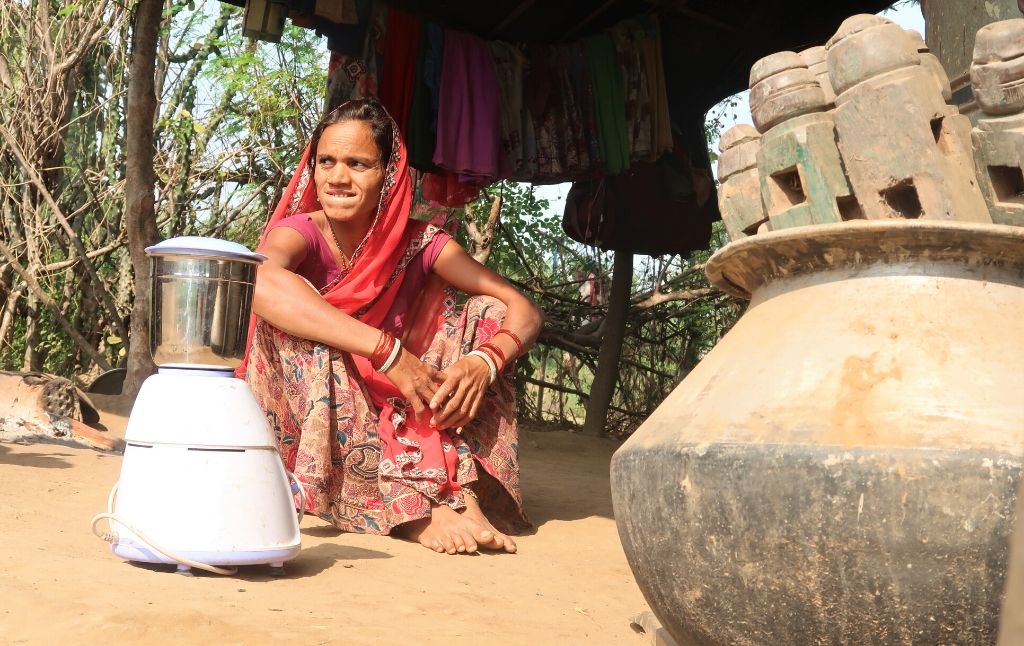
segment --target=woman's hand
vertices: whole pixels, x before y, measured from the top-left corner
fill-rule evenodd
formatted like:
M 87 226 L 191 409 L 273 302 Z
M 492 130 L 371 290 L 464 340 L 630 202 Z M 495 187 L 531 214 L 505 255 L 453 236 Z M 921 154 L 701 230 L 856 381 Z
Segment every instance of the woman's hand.
M 438 373 L 444 380 L 434 393 L 429 405 L 434 415 L 432 422 L 438 429 L 459 428 L 469 423 L 476 415 L 490 381 L 490 368 L 479 356 L 468 356 L 460 359 L 442 372 Z
M 399 356 L 394 365 L 387 370 L 384 374 L 398 389 L 409 402 L 413 409 L 418 419 L 428 410 L 428 403 L 432 401 L 439 386 L 444 380 L 443 374 L 421 361 L 402 347 Z

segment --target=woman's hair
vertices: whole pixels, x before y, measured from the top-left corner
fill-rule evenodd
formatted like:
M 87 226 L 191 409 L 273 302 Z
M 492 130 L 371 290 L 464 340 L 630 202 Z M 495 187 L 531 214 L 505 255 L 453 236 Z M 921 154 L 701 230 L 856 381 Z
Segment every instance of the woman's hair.
M 311 173 L 315 168 L 317 147 L 322 134 L 329 126 L 346 121 L 361 121 L 367 123 L 371 128 L 373 138 L 380 152 L 380 161 L 382 169 L 386 171 L 393 152 L 393 120 L 379 101 L 372 97 L 370 98 L 349 100 L 330 111 L 320 122 L 313 131 L 310 141 L 310 154 L 308 162 Z

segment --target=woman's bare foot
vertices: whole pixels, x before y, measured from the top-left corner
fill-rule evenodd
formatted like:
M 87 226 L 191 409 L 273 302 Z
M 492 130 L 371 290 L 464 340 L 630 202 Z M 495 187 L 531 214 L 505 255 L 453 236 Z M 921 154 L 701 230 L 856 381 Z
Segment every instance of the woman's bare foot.
M 466 509 L 462 513 L 462 517 L 467 517 L 480 526 L 493 537 L 490 541 L 480 541 L 481 546 L 496 550 L 503 550 L 509 553 L 515 553 L 518 547 L 512 538 L 496 530 L 483 513 L 478 501 L 472 494 L 465 494 Z
M 410 540 L 416 541 L 435 552 L 452 554 L 476 552 L 480 546 L 491 547 L 499 535 L 490 526 L 479 523 L 474 517 L 459 513 L 445 505 L 432 505 L 430 517 L 407 522 L 395 528 L 394 533 Z

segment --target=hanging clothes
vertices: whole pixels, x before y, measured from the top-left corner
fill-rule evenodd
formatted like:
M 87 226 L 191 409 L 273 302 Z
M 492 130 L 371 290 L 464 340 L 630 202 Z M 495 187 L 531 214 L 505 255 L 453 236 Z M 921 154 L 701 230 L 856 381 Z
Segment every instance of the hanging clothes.
M 412 169 L 411 174 L 413 181 L 414 192 L 412 208 L 409 217 L 436 226 L 455 237 L 460 222 L 461 208 L 449 207 L 436 201 L 428 199 L 423 192 L 423 181 L 426 175 Z
M 644 34 L 635 21 L 624 21 L 611 30 L 625 91 L 625 117 L 627 125 L 627 139 L 629 147 L 630 160 L 634 161 L 646 159 L 651 156 L 653 148 L 652 139 L 650 95 L 647 80 L 646 68 L 641 58 L 641 43 L 644 38 Z
M 501 149 L 503 157 L 501 164 L 501 177 L 506 178 L 515 177 L 523 173 L 526 164 L 524 159 L 523 142 L 523 69 L 525 58 L 518 48 L 506 43 L 496 41 L 488 43 L 494 63 L 501 105 Z
M 582 163 L 584 170 L 595 170 L 601 168 L 601 160 L 594 106 L 594 95 L 593 84 L 587 62 L 586 50 L 582 42 L 572 43 L 568 48 L 568 59 L 567 70 L 572 89 L 571 93 L 575 98 L 575 106 L 578 111 L 578 124 L 582 140 L 579 144 L 581 161 L 585 151 L 586 163 Z
M 627 169 L 630 164 L 630 153 L 625 112 L 625 91 L 614 42 L 609 34 L 601 34 L 584 40 L 594 91 L 594 108 L 600 153 L 607 172 L 611 174 L 617 174 Z
M 425 173 L 422 182 L 421 193 L 423 198 L 443 206 L 452 207 L 458 207 L 466 205 L 475 200 L 483 186 L 474 182 L 461 181 L 454 172 L 442 171 L 438 173 Z
M 649 160 L 654 160 L 673 149 L 672 129 L 664 73 L 660 27 L 657 17 L 653 15 L 647 15 L 638 19 L 645 36 L 642 41 L 641 52 L 649 84 L 651 109 L 652 149 Z
M 384 63 L 380 80 L 379 99 L 397 123 L 404 137 L 408 134 L 410 117 L 415 90 L 418 48 L 423 25 L 419 18 L 393 8 L 389 8 L 387 18 L 387 31 L 382 43 Z
M 673 126 L 668 104 L 659 20 L 653 13 L 626 20 L 598 35 L 566 44 L 518 46 L 503 42 L 486 42 L 472 35 L 420 20 L 379 0 L 282 0 L 294 23 L 316 27 L 332 49 L 328 87 L 329 107 L 349 98 L 377 96 L 395 118 L 407 142 L 410 165 L 424 173 L 424 190 L 448 206 L 461 205 L 474 198 L 481 187 L 499 179 L 547 183 L 625 172 L 635 162 L 654 162 L 673 149 Z
M 447 28 L 445 35 L 436 141 L 433 160 L 438 166 L 458 174 L 459 180 L 485 185 L 499 178 L 501 151 L 500 141 L 501 125 L 501 111 L 499 103 L 499 91 L 493 59 L 485 42 L 473 35 Z
M 514 173 L 512 177 L 515 181 L 528 182 L 534 181 L 538 173 L 538 151 L 536 131 L 532 115 L 526 104 L 525 84 L 520 90 L 523 102 L 520 110 L 522 145 L 522 164 L 521 169 L 518 173 Z M 522 78 L 524 83 L 532 68 L 532 61 L 521 50 L 517 50 L 522 57 Z
M 329 107 L 335 107 L 346 100 L 376 96 L 377 92 L 377 79 L 362 57 L 336 53 L 332 52 L 329 62 L 328 91 L 328 101 Z
M 567 170 L 566 160 L 573 153 L 566 148 L 564 115 L 559 114 L 563 102 L 555 47 L 543 45 L 531 45 L 528 49 L 531 65 L 529 72 L 524 79 L 524 100 L 534 124 L 537 146 L 537 179 L 555 177 L 565 174 Z
M 581 104 L 581 98 L 577 93 L 571 70 L 574 46 L 570 45 L 562 45 L 555 48 L 553 58 L 557 65 L 559 88 L 559 104 L 556 110 L 557 119 L 562 128 L 565 154 L 563 159 L 565 170 L 565 177 L 573 177 L 589 169 L 592 164 L 585 129 L 585 120 Z
M 411 165 L 421 171 L 437 171 L 441 170 L 432 162 L 435 147 L 440 91 L 441 67 L 443 58 L 444 36 L 443 29 L 435 23 L 428 22 L 423 25 L 419 40 L 415 72 L 415 80 L 409 122 L 408 152 Z
M 338 22 L 315 13 L 312 22 L 316 33 L 321 36 L 326 36 L 328 49 L 334 53 L 351 56 L 361 56 L 364 52 L 364 47 L 369 30 L 373 20 L 376 2 L 372 0 L 355 0 L 355 22 L 350 22 L 353 18 L 350 13 L 345 12 L 343 17 L 344 22 Z
M 363 28 L 365 37 L 359 54 L 350 54 L 332 51 L 328 67 L 328 109 L 335 107 L 346 100 L 374 96 L 378 96 L 378 81 L 381 69 L 380 43 L 386 32 L 387 26 L 387 13 L 385 4 L 373 3 L 370 7 L 371 11 Z

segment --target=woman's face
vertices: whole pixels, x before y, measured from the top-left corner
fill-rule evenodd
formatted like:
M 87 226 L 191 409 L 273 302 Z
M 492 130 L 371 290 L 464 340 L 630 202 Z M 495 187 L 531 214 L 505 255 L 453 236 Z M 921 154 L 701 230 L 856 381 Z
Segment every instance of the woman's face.
M 324 130 L 318 143 L 316 152 L 314 178 L 318 199 L 328 218 L 341 222 L 369 226 L 378 206 L 384 180 L 384 172 L 380 159 L 380 152 L 373 137 L 370 124 L 362 121 L 348 120 L 331 125 Z

